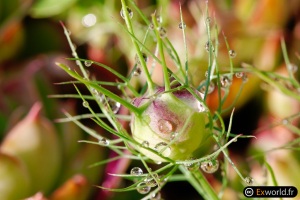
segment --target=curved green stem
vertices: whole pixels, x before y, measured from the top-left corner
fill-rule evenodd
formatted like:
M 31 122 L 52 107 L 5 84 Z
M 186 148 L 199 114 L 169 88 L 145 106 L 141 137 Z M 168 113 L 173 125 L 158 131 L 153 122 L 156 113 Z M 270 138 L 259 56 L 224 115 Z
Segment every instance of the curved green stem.
M 158 30 L 158 23 L 155 14 L 152 14 L 152 20 L 154 27 L 155 32 L 157 40 L 159 52 L 161 59 L 162 64 L 163 72 L 165 87 L 165 91 L 171 90 L 170 89 L 170 82 L 168 72 L 168 70 L 165 59 L 163 47 L 163 43 Z
M 216 193 L 206 179 L 200 170 L 191 171 L 187 170 L 184 166 L 181 165 L 179 168 L 183 174 L 187 177 L 187 181 L 192 185 L 203 198 L 210 200 L 219 200 L 219 199 Z
M 115 101 L 119 102 L 121 104 L 131 111 L 132 112 L 136 114 L 138 114 L 141 112 L 139 108 L 136 107 L 129 102 L 128 102 L 110 91 L 100 86 L 96 83 L 92 81 L 88 80 L 87 80 L 83 78 L 75 72 L 71 70 L 65 65 L 61 63 L 55 63 L 64 70 L 72 77 L 76 79 L 84 84 L 89 88 L 93 88 L 107 96 Z
M 151 76 L 148 69 L 143 57 L 143 56 L 138 44 L 135 39 L 131 38 L 133 44 L 135 48 L 139 59 L 144 73 L 145 73 L 147 81 L 147 83 L 151 94 L 154 91 L 155 85 L 151 78 Z M 135 37 L 133 29 L 128 12 L 127 11 L 127 6 L 125 2 L 125 0 L 121 0 L 122 5 L 122 9 L 125 17 L 125 21 L 127 26 L 128 31 Z

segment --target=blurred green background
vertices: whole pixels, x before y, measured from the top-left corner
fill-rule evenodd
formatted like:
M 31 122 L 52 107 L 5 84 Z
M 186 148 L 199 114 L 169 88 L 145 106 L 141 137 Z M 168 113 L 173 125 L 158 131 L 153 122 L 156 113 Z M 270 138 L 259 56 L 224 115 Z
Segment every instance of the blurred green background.
M 76 93 L 72 85 L 57 85 L 57 83 L 70 80 L 69 76 L 56 66 L 54 62 L 63 62 L 74 68 L 76 64 L 65 59 L 72 56 L 60 22 L 64 23 L 69 30 L 80 57 L 97 61 L 110 66 L 124 75 L 128 74 L 134 64 L 134 52 L 127 34 L 118 23 L 123 21 L 120 15 L 121 1 L 114 0 L 0 0 L 0 7 L 0 175 L 0 199 L 7 200 L 20 199 L 33 196 L 37 199 L 140 199 L 141 195 L 136 192 L 114 194 L 97 189 L 93 185 L 104 185 L 108 187 L 124 187 L 128 182 L 115 178 L 108 178 L 107 172 L 123 173 L 128 172 L 128 167 L 136 165 L 128 160 L 122 160 L 103 167 L 87 168 L 93 163 L 113 155 L 104 148 L 76 142 L 89 137 L 72 123 L 55 123 L 55 119 L 63 117 L 63 109 L 75 115 L 88 112 L 82 106 L 82 102 L 75 99 L 62 99 L 48 98 L 53 94 L 69 94 Z M 240 68 L 243 61 L 252 64 L 261 70 L 273 71 L 283 75 L 287 73 L 281 50 L 280 39 L 284 37 L 288 50 L 290 61 L 298 67 L 300 62 L 300 0 L 209 0 L 209 10 L 213 25 L 217 24 L 219 31 L 219 66 L 225 70 L 229 67 L 229 59 L 222 32 L 226 35 L 229 44 L 237 53 L 234 63 L 235 67 Z M 205 1 L 189 0 L 144 0 L 136 2 L 139 8 L 148 16 L 155 11 L 159 11 L 163 24 L 166 28 L 168 37 L 178 51 L 180 56 L 184 55 L 181 30 L 177 28 L 180 21 L 179 5 L 182 5 L 183 17 L 186 24 L 187 41 L 191 74 L 195 85 L 204 80 L 207 63 L 207 58 L 204 46 L 207 40 L 205 25 Z M 232 133 L 261 134 L 254 132 L 261 126 L 300 112 L 299 101 L 281 94 L 272 89 L 265 89 L 258 78 L 249 73 L 249 79 L 237 103 L 237 108 L 233 120 Z M 162 190 L 163 199 L 201 199 L 187 183 L 171 183 Z M 266 141 L 275 145 L 283 144 L 281 137 L 273 137 L 274 132 L 284 132 L 287 143 L 296 137 L 290 130 L 275 130 L 271 129 L 261 133 Z M 265 150 L 259 142 L 254 144 L 247 141 L 241 141 L 231 147 L 235 160 L 240 160 L 248 151 L 250 145 Z M 98 80 L 113 81 L 117 78 L 101 68 L 89 68 L 90 74 Z M 138 36 L 142 36 L 147 29 L 134 9 L 133 23 Z M 230 94 L 225 107 L 233 102 L 241 85 L 240 80 L 234 80 Z M 208 99 L 208 104 L 213 112 L 217 107 L 217 100 L 214 93 Z M 160 85 L 162 81 L 161 73 L 157 72 L 152 77 Z M 83 122 L 99 132 L 106 134 L 98 127 L 86 121 Z M 291 157 L 294 169 L 299 169 L 299 160 Z M 229 190 L 228 199 L 239 198 Z M 295 177 L 291 176 L 291 184 L 299 184 L 300 176 L 297 182 L 293 182 Z M 180 188 L 183 192 L 176 192 L 175 188 Z M 117 88 L 109 88 L 117 93 Z M 273 167 L 277 169 L 275 160 Z M 154 46 L 151 40 L 148 44 Z M 297 78 L 300 72 L 295 72 Z M 297 119 L 294 123 L 298 127 Z

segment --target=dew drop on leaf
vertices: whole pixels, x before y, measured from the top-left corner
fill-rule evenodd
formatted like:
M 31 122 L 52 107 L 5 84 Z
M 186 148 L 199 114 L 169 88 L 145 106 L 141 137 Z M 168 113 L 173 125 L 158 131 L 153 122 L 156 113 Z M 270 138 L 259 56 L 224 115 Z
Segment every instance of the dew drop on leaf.
M 235 74 L 236 78 L 242 78 L 244 75 L 244 73 L 242 72 L 236 72 Z
M 155 192 L 157 193 L 153 193 L 151 196 L 150 200 L 161 200 L 161 193 L 159 192 Z
M 219 167 L 219 164 L 218 160 L 209 160 L 202 162 L 200 166 L 203 171 L 207 173 L 213 173 L 217 171 Z
M 147 183 L 142 182 L 138 184 L 137 187 L 137 191 L 141 194 L 145 194 L 150 193 L 148 192 L 152 189 L 150 187 L 145 184 Z
M 236 52 L 233 50 L 229 50 L 229 55 L 231 58 L 235 58 L 236 56 Z
M 66 31 L 69 36 L 71 35 L 71 31 L 67 29 Z
M 156 18 L 157 22 L 160 23 L 162 22 L 162 17 L 159 15 L 157 15 Z
M 142 146 L 148 148 L 149 148 L 149 142 L 147 141 L 143 141 L 141 145 Z
M 130 174 L 135 176 L 139 176 L 143 175 L 143 170 L 141 168 L 137 167 L 133 167 L 130 172 Z
M 111 111 L 115 114 L 118 112 L 121 106 L 121 105 L 120 103 L 113 100 L 109 98 L 107 98 L 106 106 L 105 104 L 106 109 L 111 109 Z
M 89 103 L 87 101 L 83 101 L 82 105 L 84 106 L 82 107 L 88 108 L 89 107 Z
M 298 68 L 298 66 L 292 63 L 290 63 L 287 67 L 289 68 L 287 69 L 293 73 L 297 72 Z
M 90 67 L 93 63 L 92 61 L 86 60 L 84 63 L 84 64 L 86 67 Z
M 184 164 L 185 168 L 189 170 L 189 171 L 193 171 L 198 170 L 200 166 L 200 162 L 188 162 Z M 186 160 L 189 161 L 193 161 L 193 158 L 188 159 L 190 160 Z
M 127 11 L 130 18 L 132 18 L 133 17 L 133 13 L 131 9 L 127 7 Z M 121 9 L 120 14 L 123 19 L 125 19 L 125 13 L 124 15 L 123 9 Z
M 154 25 L 155 24 L 151 23 L 150 22 L 149 27 L 151 30 L 154 30 Z
M 103 138 L 102 137 L 99 141 L 99 144 L 107 146 L 109 145 L 109 141 L 107 139 Z
M 206 18 L 206 23 L 209 24 L 211 23 L 211 18 L 209 17 Z
M 79 65 L 80 67 L 81 63 L 79 60 L 75 60 L 77 61 L 75 62 L 78 67 Z
M 172 132 L 173 128 L 173 126 L 171 122 L 167 120 L 163 119 L 160 119 L 158 122 L 158 128 L 160 132 L 164 134 L 168 134 Z
M 167 146 L 167 143 L 163 142 L 159 142 L 161 143 L 156 144 L 154 148 L 155 148 L 155 150 L 163 155 L 163 156 L 168 157 L 171 153 L 171 148 Z
M 139 58 L 137 54 L 135 57 L 135 61 L 137 64 L 138 65 L 142 64 L 141 63 Z M 148 59 L 147 55 L 144 53 L 142 53 L 142 56 L 145 62 L 147 63 Z
M 248 77 L 245 73 L 242 78 L 243 83 L 249 82 L 248 81 Z
M 170 136 L 170 140 L 174 140 L 177 136 L 179 134 L 176 132 L 172 132 Z
M 205 49 L 208 53 L 210 50 L 210 42 L 208 40 L 205 45 Z
M 231 81 L 229 77 L 225 75 L 223 76 L 221 76 L 221 81 L 220 79 L 221 85 L 221 87 L 226 88 L 230 86 L 231 85 Z
M 159 30 L 159 34 L 160 38 L 165 38 L 167 34 L 166 30 L 162 27 L 160 27 Z
M 207 94 L 210 94 L 214 91 L 215 87 L 215 86 L 214 82 L 211 81 L 208 86 Z M 201 86 L 202 84 L 202 86 L 199 91 L 200 93 L 205 94 L 206 88 L 206 80 L 203 80 L 200 84 Z
M 98 93 L 97 89 L 93 88 L 92 87 L 91 92 L 92 94 L 96 96 L 97 95 L 99 95 L 99 91 Z
M 245 177 L 245 179 L 244 180 L 247 185 L 253 185 L 254 181 L 255 180 L 251 177 Z
M 159 179 L 159 177 L 157 173 L 153 173 L 152 175 L 150 174 L 148 174 L 146 178 L 144 180 L 145 184 L 150 187 L 154 187 L 157 186 L 158 183 L 157 182 Z
M 208 77 L 208 71 L 205 71 L 205 77 Z
M 137 66 L 133 73 L 134 76 L 138 76 L 141 75 L 142 71 L 140 67 Z
M 186 24 L 184 22 L 180 22 L 178 26 L 180 30 L 181 29 L 185 29 L 186 28 Z

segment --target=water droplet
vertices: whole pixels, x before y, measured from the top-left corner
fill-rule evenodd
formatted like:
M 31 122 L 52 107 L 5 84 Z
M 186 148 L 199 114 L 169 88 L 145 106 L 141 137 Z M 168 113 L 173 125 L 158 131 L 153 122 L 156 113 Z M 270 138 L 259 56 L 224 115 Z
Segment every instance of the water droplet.
M 179 134 L 176 132 L 172 132 L 170 136 L 170 140 L 174 140 L 177 136 Z
M 208 40 L 205 45 L 205 48 L 208 53 L 210 50 L 210 42 Z
M 181 29 L 185 29 L 186 28 L 186 24 L 184 22 L 180 22 L 178 26 L 180 30 Z
M 207 94 L 211 94 L 214 90 L 215 89 L 215 85 L 214 82 L 211 81 L 208 86 L 208 89 Z M 202 84 L 202 86 L 199 91 L 200 93 L 205 94 L 206 88 L 206 80 L 203 80 L 200 84 L 201 86 Z
M 133 16 L 133 14 L 132 10 L 128 7 L 127 6 L 127 11 L 130 18 L 134 17 Z M 120 12 L 121 17 L 124 19 L 125 19 L 125 14 L 124 16 L 123 7 Z
M 229 50 L 229 55 L 231 58 L 235 58 L 236 56 L 236 52 L 233 50 Z
M 157 181 L 159 181 L 159 177 L 157 173 L 153 173 L 151 177 L 151 174 L 148 174 L 146 178 L 144 180 L 145 184 L 150 187 L 154 187 L 158 185 Z
M 66 32 L 69 36 L 71 35 L 71 31 L 67 29 Z
M 245 73 L 244 76 L 242 78 L 243 83 L 249 82 L 248 81 L 248 77 Z
M 143 170 L 141 168 L 137 167 L 133 167 L 130 172 L 130 174 L 135 176 L 139 176 L 143 175 Z
M 205 71 L 205 77 L 208 77 L 208 71 Z
M 149 148 L 149 142 L 147 141 L 143 141 L 141 145 L 142 146 L 148 148 Z
M 78 60 L 75 61 L 77 66 L 80 66 L 81 64 L 82 63 Z
M 145 194 L 149 193 L 149 192 L 151 189 L 151 187 L 147 186 L 146 183 L 142 182 L 138 184 L 137 187 L 137 191 L 141 194 Z
M 154 162 L 158 165 L 162 164 L 162 161 L 156 161 Z
M 293 73 L 297 72 L 298 68 L 298 66 L 292 63 L 290 63 L 287 67 L 289 71 L 291 71 Z
M 88 108 L 89 107 L 89 103 L 87 101 L 83 101 L 82 105 L 84 106 L 82 107 Z
M 229 77 L 225 75 L 223 76 L 221 76 L 221 81 L 220 79 L 221 85 L 224 89 L 225 88 L 229 87 L 231 85 L 231 81 Z
M 159 142 L 161 143 L 156 144 L 154 148 L 155 148 L 156 151 L 160 153 L 164 156 L 166 157 L 170 156 L 171 152 L 171 148 L 169 147 L 168 147 L 167 143 L 163 142 Z
M 146 64 L 148 60 L 148 58 L 146 54 L 142 52 L 142 56 L 145 62 Z M 138 65 L 142 64 L 141 63 L 139 58 L 137 54 L 135 57 L 135 61 L 137 64 Z
M 157 22 L 160 23 L 162 22 L 162 17 L 159 15 L 157 15 L 156 18 Z
M 103 103 L 105 98 L 103 97 L 106 97 L 102 94 L 98 94 L 100 93 L 96 94 L 95 92 L 94 96 L 95 94 L 95 100 L 99 103 Z
M 149 27 L 151 30 L 154 30 L 154 25 L 155 24 L 151 23 L 150 22 Z
M 97 21 L 97 19 L 96 15 L 95 15 L 91 13 L 90 13 L 86 15 L 82 18 L 82 25 L 86 27 L 91 27 L 95 25 Z
M 140 67 L 136 67 L 136 68 L 133 73 L 134 76 L 138 76 L 141 75 L 142 71 Z
M 247 185 L 253 185 L 254 181 L 255 180 L 251 177 L 245 177 L 245 179 L 244 180 Z
M 161 193 L 159 192 L 155 192 L 157 193 L 153 193 L 151 196 L 150 200 L 161 200 Z
M 77 46 L 74 42 L 72 45 L 75 51 L 77 48 Z M 78 55 L 77 54 L 76 52 L 74 53 L 72 54 L 74 55 Z M 76 56 L 74 56 L 74 57 L 75 57 Z
M 100 139 L 99 139 L 98 143 L 102 145 L 108 146 L 109 144 L 109 140 L 105 139 L 106 138 L 102 138 Z
M 245 75 L 244 74 L 243 72 L 238 72 L 236 73 L 235 74 L 236 78 L 241 78 Z
M 160 38 L 165 38 L 167 34 L 166 30 L 162 27 L 161 28 L 160 26 L 159 31 Z
M 158 128 L 160 132 L 164 134 L 168 134 L 172 132 L 173 128 L 173 126 L 171 122 L 167 120 L 161 119 L 158 121 Z
M 190 171 L 194 171 L 199 169 L 200 165 L 200 162 L 187 162 L 189 163 L 185 163 L 184 165 L 186 168 L 187 169 Z M 187 161 L 191 161 L 195 159 L 191 158 Z
M 73 52 L 72 55 L 73 57 L 77 57 L 79 55 L 75 52 Z
M 121 106 L 121 105 L 120 103 L 113 100 L 109 98 L 105 99 L 108 101 L 106 102 L 105 106 L 107 110 L 111 109 L 111 111 L 115 114 L 118 112 Z
M 207 160 L 209 161 L 205 161 L 201 163 L 201 166 L 200 166 L 203 171 L 207 173 L 213 173 L 217 171 L 219 167 L 219 163 L 218 160 Z
M 94 88 L 92 88 L 91 91 L 92 94 L 95 95 L 99 95 L 99 92 Z
M 86 67 L 90 67 L 93 63 L 93 61 L 86 60 L 84 63 L 84 64 Z
M 211 23 L 211 18 L 209 17 L 206 18 L 206 23 L 209 24 Z

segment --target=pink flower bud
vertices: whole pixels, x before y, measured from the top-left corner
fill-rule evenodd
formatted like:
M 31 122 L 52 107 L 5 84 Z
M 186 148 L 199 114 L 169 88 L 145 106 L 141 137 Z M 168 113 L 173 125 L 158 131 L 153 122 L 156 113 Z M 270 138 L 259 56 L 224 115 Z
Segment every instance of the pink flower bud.
M 154 97 L 149 97 L 145 96 L 134 100 L 133 104 L 141 109 L 145 107 L 145 109 L 142 114 L 133 116 L 131 127 L 133 138 L 137 141 L 144 147 L 148 147 L 158 152 L 163 156 L 175 160 L 183 160 L 189 158 L 197 150 L 201 149 L 209 140 L 211 132 L 205 127 L 208 123 L 208 114 L 202 103 L 199 102 L 191 93 L 186 90 L 181 90 L 171 93 L 164 93 L 164 88 L 158 88 Z M 139 150 L 151 159 L 157 162 L 165 162 L 165 159 L 153 153 L 146 149 L 141 147 Z M 195 93 L 199 94 L 196 90 Z

